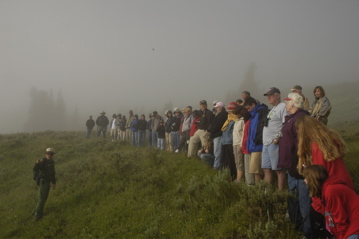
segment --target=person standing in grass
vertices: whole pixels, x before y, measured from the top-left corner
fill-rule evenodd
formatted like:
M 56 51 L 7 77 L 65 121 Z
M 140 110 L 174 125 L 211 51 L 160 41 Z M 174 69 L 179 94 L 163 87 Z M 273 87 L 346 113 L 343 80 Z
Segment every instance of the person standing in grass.
M 157 142 L 157 147 L 162 150 L 164 149 L 165 132 L 165 128 L 163 120 L 162 119 L 159 121 L 159 125 L 157 129 L 157 133 L 158 137 L 157 140 L 158 144 Z
M 55 163 L 53 157 L 55 153 L 53 148 L 47 148 L 45 152 L 45 158 L 37 160 L 33 168 L 33 173 L 34 179 L 39 187 L 38 194 L 38 201 L 35 209 L 33 213 L 35 217 L 35 222 L 41 219 L 43 215 L 43 209 L 49 194 L 51 183 L 54 190 L 56 188 L 55 167 Z
M 241 106 L 237 106 L 233 111 L 233 113 L 237 118 L 237 119 L 234 124 L 233 129 L 233 150 L 235 161 L 237 172 L 237 177 L 235 181 L 236 182 L 240 182 L 242 181 L 244 177 L 245 167 L 244 156 L 242 150 L 243 137 L 244 133 L 244 128 L 245 124 L 247 121 L 251 116 L 250 114 L 245 107 Z M 248 170 L 249 168 L 249 164 L 247 168 Z
M 103 111 L 99 114 L 101 114 L 96 120 L 97 129 L 98 133 L 97 132 L 97 137 L 99 137 L 102 131 L 103 137 L 104 138 L 106 138 L 107 125 L 109 125 L 109 121 L 107 117 L 104 115 L 107 114 Z
M 89 118 L 86 122 L 87 131 L 87 135 L 86 138 L 90 138 L 92 134 L 92 131 L 95 125 L 95 121 L 93 120 L 91 114 Z

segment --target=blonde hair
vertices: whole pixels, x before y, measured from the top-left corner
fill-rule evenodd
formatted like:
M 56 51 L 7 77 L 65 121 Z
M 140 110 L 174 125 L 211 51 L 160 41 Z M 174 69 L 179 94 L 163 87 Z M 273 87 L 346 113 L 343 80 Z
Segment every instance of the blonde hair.
M 328 177 L 328 173 L 324 166 L 320 165 L 310 165 L 312 166 L 305 167 L 303 170 L 303 176 L 305 179 L 309 190 L 310 196 L 311 197 L 315 197 L 322 198 L 322 186 L 325 181 Z
M 298 164 L 298 169 L 299 173 L 302 173 L 303 165 L 307 166 L 312 165 L 312 143 L 317 144 L 322 152 L 324 159 L 329 162 L 344 156 L 347 152 L 347 148 L 344 141 L 338 133 L 325 125 L 321 122 L 307 115 L 303 115 L 297 118 L 296 125 L 298 141 L 298 150 L 297 154 L 299 159 Z

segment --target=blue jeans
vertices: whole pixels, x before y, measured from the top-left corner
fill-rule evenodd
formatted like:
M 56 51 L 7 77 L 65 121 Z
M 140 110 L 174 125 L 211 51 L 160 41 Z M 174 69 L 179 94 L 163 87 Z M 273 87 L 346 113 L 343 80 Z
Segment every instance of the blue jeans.
M 90 138 L 92 134 L 92 128 L 90 129 L 89 127 L 87 130 L 87 134 L 86 138 Z
M 152 143 L 152 131 L 148 130 L 147 129 L 148 134 L 147 135 L 148 144 L 146 145 L 149 147 L 151 147 Z
M 288 174 L 288 181 L 289 191 L 293 196 L 288 199 L 288 211 L 290 219 L 292 223 L 296 224 L 296 228 L 300 229 L 303 225 L 303 232 L 306 237 L 310 237 L 311 233 L 310 218 L 310 214 L 311 200 L 309 194 L 309 190 L 303 179 L 297 179 Z
M 156 148 L 157 146 L 158 134 L 155 130 L 153 133 L 152 131 L 152 147 Z
M 179 149 L 180 141 L 180 136 L 179 131 L 174 132 L 174 131 L 171 132 L 172 140 L 172 147 L 173 151 L 177 151 L 175 150 Z
M 223 164 L 222 159 L 222 145 L 220 141 L 221 137 L 221 136 L 213 139 L 214 155 L 215 159 L 214 160 L 213 168 L 215 169 L 219 169 L 221 168 Z
M 204 162 L 211 167 L 213 167 L 213 165 L 215 157 L 213 155 L 205 153 L 198 153 L 198 155 L 201 159 Z
M 138 130 L 138 145 L 136 146 L 140 147 L 144 147 L 145 146 L 145 142 L 146 130 Z
M 158 140 L 157 147 L 162 150 L 164 149 L 164 138 L 158 138 Z
M 359 234 L 352 234 L 354 235 L 350 235 L 347 239 L 359 239 Z
M 131 143 L 133 146 L 137 146 L 138 138 L 138 131 L 132 131 L 132 139 Z

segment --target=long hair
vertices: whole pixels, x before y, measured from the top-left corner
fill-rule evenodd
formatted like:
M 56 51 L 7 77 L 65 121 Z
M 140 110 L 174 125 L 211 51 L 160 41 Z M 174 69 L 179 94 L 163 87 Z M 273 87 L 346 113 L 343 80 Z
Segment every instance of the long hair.
M 302 170 L 303 165 L 308 166 L 312 164 L 312 143 L 316 143 L 319 147 L 322 152 L 324 159 L 329 162 L 344 156 L 347 150 L 345 143 L 339 134 L 319 121 L 307 115 L 303 115 L 297 118 L 296 125 L 298 141 L 298 150 L 297 154 L 299 159 L 298 164 L 298 170 L 300 174 Z
M 313 91 L 314 96 L 315 95 L 315 91 L 318 89 L 319 89 L 321 93 L 319 94 L 321 95 L 320 98 L 321 98 L 325 96 L 325 92 L 323 87 L 321 86 L 316 86 Z
M 322 198 L 322 186 L 325 181 L 328 177 L 328 173 L 324 166 L 320 165 L 312 165 L 305 167 L 303 170 L 303 176 L 305 179 L 309 190 L 310 196 L 311 197 L 315 197 Z

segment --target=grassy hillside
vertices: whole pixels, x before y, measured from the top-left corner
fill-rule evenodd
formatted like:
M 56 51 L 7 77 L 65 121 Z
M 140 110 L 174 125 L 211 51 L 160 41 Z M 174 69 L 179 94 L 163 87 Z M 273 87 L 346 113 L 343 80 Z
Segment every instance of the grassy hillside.
M 167 152 L 144 148 L 137 149 L 124 143 L 92 139 L 88 140 L 84 139 L 84 133 L 72 132 L 55 132 L 49 131 L 29 134 L 0 135 L 0 238 L 299 238 L 299 234 L 295 233 L 292 226 L 285 219 L 287 193 L 270 189 L 264 191 L 264 185 L 250 186 L 230 182 L 228 171 L 217 172 L 208 167 L 197 159 L 188 159 L 182 154 L 171 154 Z M 31 214 L 36 204 L 37 187 L 32 178 L 32 167 L 36 159 L 42 156 L 46 147 L 53 147 L 58 152 L 55 156 L 58 183 L 56 190 L 51 190 L 48 201 L 45 206 L 44 217 L 41 221 L 35 223 Z M 349 170 L 355 180 L 357 190 L 359 178 L 355 173 L 359 169 L 357 160 L 359 135 L 354 126 L 348 125 L 339 129 L 349 141 L 350 152 L 346 159 Z

